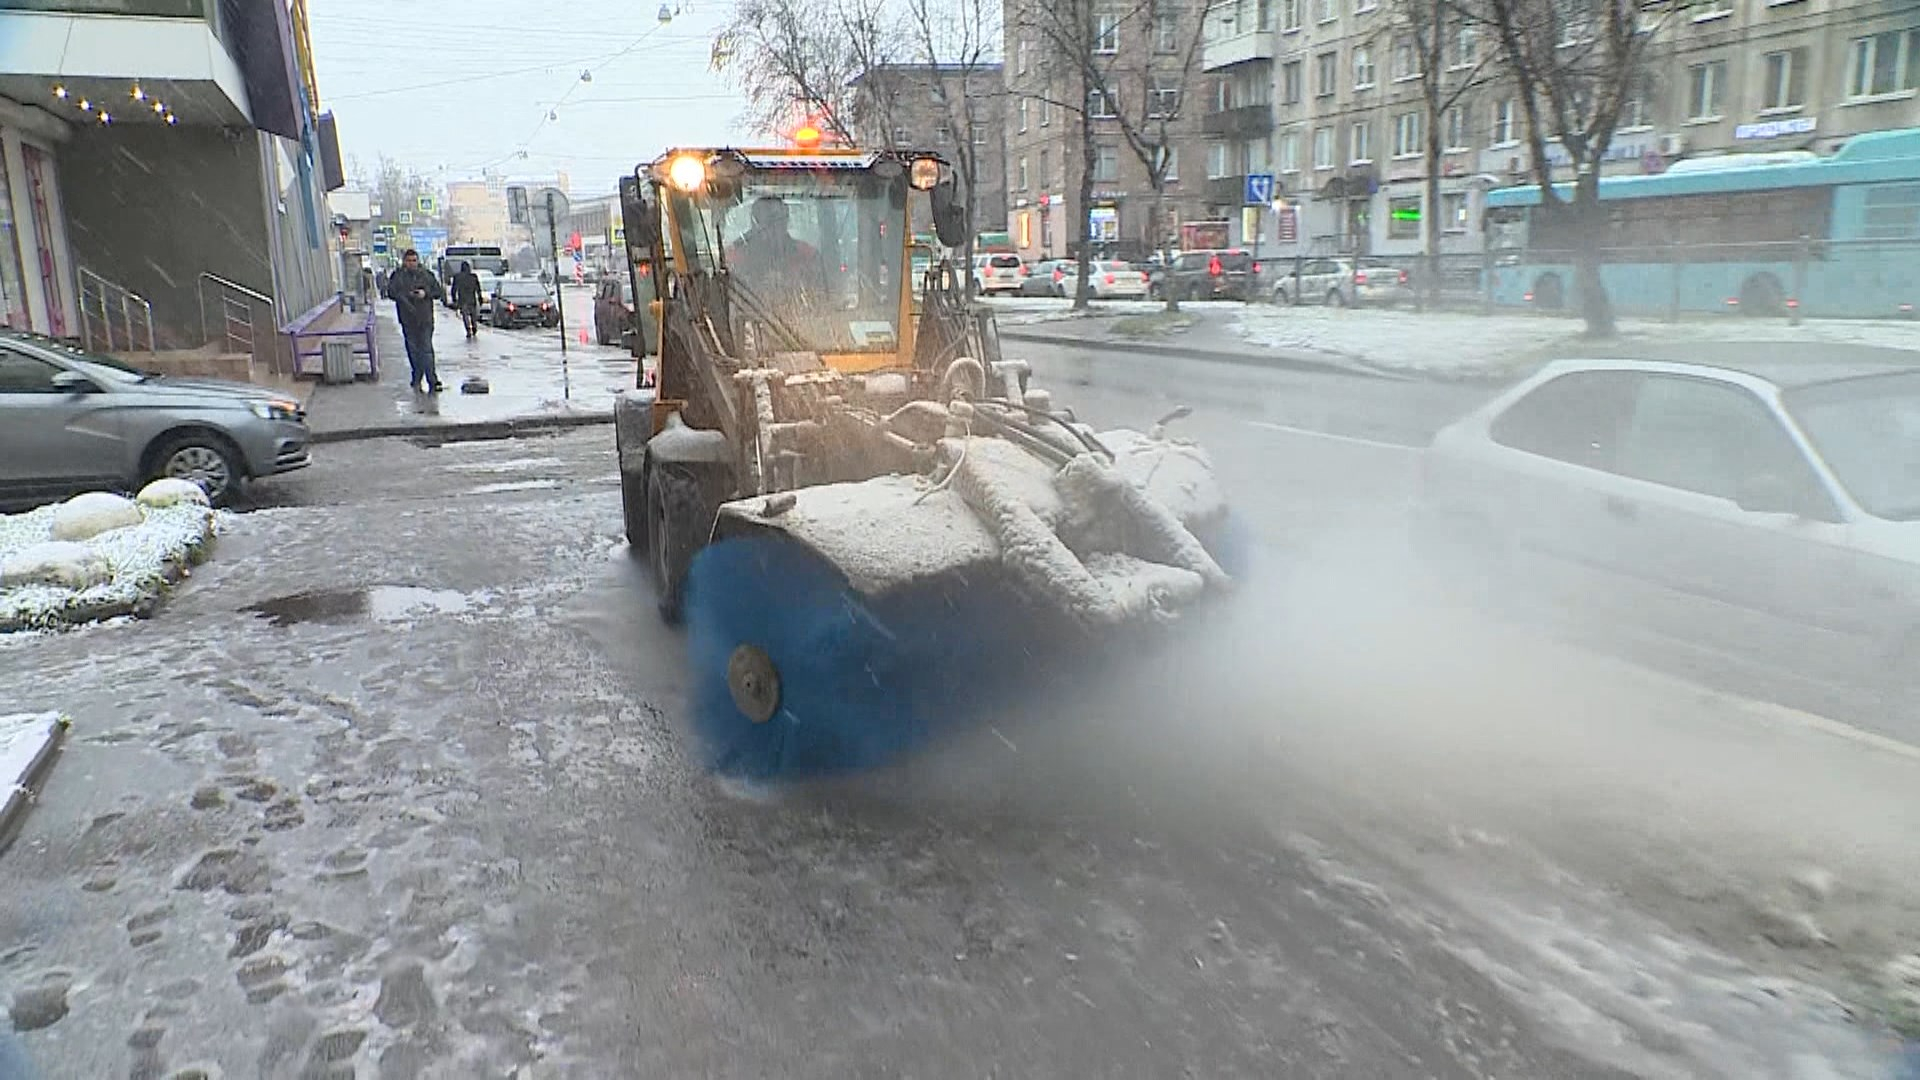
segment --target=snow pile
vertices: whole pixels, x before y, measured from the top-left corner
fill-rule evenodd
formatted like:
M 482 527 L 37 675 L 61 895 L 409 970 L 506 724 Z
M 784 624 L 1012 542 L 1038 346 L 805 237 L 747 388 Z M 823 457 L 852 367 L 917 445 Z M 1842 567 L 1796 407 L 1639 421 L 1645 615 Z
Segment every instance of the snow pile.
M 1576 318 L 1521 314 L 1480 315 L 1476 313 L 1251 305 L 1237 310 L 1237 332 L 1250 343 L 1272 349 L 1320 353 L 1366 368 L 1444 377 L 1476 378 L 1517 374 L 1547 356 L 1579 356 L 1583 351 L 1582 322 Z M 1696 341 L 1846 344 L 1920 351 L 1920 325 L 1902 321 L 1808 320 L 1796 328 L 1781 321 L 1727 317 L 1670 322 L 1627 318 L 1618 322 L 1619 340 L 1667 344 Z
M 145 612 L 171 582 L 202 556 L 218 525 L 217 513 L 200 501 L 163 489 L 156 497 L 172 504 L 145 506 L 109 495 L 110 503 L 88 496 L 14 515 L 0 515 L 0 633 Z M 56 527 L 64 527 L 69 535 L 112 520 L 127 522 L 77 541 L 56 539 Z M 134 510 L 128 521 L 126 508 Z
M 144 518 L 139 504 L 120 495 L 103 492 L 91 492 L 76 496 L 55 507 L 50 529 L 54 541 L 84 541 L 113 530 L 141 524 Z
M 1071 298 L 1008 297 L 991 299 L 986 306 L 995 313 L 996 323 L 1005 326 L 1027 325 L 1080 318 L 1098 318 L 1119 315 L 1137 315 L 1165 311 L 1165 302 L 1158 300 L 1092 300 L 1088 312 L 1074 312 Z

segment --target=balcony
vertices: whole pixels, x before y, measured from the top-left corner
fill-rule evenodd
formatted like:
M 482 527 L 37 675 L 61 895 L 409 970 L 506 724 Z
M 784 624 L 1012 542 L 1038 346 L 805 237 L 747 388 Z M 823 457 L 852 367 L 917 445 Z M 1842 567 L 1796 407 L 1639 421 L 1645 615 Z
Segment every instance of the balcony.
M 1256 29 L 1222 36 L 1205 42 L 1202 48 L 1201 65 L 1202 71 L 1211 72 L 1254 61 L 1271 61 L 1275 55 L 1275 36 L 1271 30 Z
M 1206 199 L 1208 203 L 1235 206 L 1243 205 L 1246 189 L 1246 176 L 1242 174 L 1224 177 L 1209 178 L 1206 183 Z
M 1267 134 L 1274 126 L 1271 105 L 1259 104 L 1238 107 L 1207 113 L 1202 117 L 1202 131 L 1207 135 L 1234 138 L 1258 137 Z

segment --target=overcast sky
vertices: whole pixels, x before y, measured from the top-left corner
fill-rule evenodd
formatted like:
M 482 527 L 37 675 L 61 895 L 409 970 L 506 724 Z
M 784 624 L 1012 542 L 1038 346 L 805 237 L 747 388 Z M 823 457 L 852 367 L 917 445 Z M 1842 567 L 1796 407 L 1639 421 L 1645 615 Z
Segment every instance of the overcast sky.
M 309 6 L 321 104 L 337 116 L 343 156 L 358 159 L 370 175 L 382 152 L 440 181 L 476 177 L 487 167 L 518 177 L 541 178 L 565 169 L 575 195 L 612 194 L 618 176 L 676 143 L 712 143 L 740 136 L 744 103 L 723 77 L 707 70 L 713 33 L 729 14 L 732 0 L 682 0 L 671 23 L 659 24 L 660 0 L 326 0 Z M 592 82 L 581 82 L 581 70 L 592 71 Z

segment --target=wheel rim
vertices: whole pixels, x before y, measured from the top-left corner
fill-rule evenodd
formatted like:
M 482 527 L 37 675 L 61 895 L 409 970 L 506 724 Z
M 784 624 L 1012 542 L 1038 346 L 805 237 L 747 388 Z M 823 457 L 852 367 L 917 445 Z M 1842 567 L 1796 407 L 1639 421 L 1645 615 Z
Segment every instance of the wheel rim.
M 757 645 L 743 644 L 736 647 L 728 661 L 727 674 L 728 687 L 736 707 L 752 723 L 761 724 L 771 720 L 779 708 L 781 687 L 778 671 L 768 654 Z
M 166 477 L 190 480 L 199 485 L 211 499 L 224 494 L 231 481 L 231 471 L 224 456 L 213 448 L 202 446 L 188 446 L 176 451 L 167 461 L 162 471 Z

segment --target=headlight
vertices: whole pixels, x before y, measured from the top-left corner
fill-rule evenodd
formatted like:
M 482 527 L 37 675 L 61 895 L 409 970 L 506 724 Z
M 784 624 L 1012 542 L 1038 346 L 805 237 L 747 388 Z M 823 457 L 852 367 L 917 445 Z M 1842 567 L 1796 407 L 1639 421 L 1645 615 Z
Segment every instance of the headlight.
M 698 191 L 705 183 L 707 171 L 705 163 L 697 156 L 692 154 L 682 154 L 675 157 L 668 163 L 667 170 L 669 182 L 677 189 L 688 194 Z
M 248 403 L 250 410 L 257 416 L 265 420 L 295 420 L 299 418 L 300 406 L 295 402 L 283 399 L 254 400 Z

